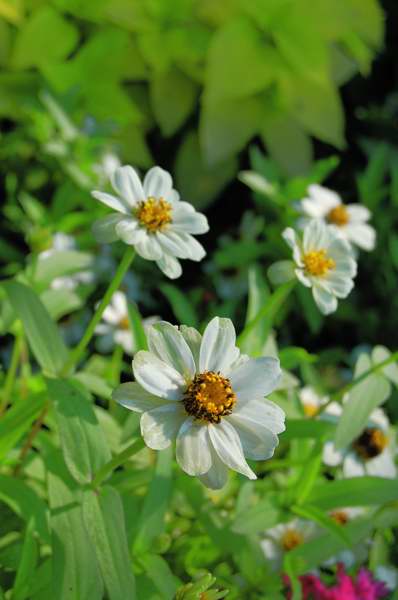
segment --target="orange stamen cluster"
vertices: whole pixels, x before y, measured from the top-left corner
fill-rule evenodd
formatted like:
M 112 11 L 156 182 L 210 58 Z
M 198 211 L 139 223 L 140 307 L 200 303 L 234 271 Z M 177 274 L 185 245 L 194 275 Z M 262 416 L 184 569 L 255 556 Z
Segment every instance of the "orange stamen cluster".
M 330 210 L 327 216 L 328 222 L 337 226 L 343 226 L 347 224 L 349 220 L 349 216 L 348 212 L 346 208 L 343 204 L 341 204 Z
M 284 533 L 281 539 L 281 545 L 285 551 L 289 551 L 293 549 L 299 545 L 304 542 L 304 537 L 302 533 L 294 529 L 287 529 Z
M 308 417 L 312 417 L 316 416 L 319 411 L 319 407 L 314 404 L 308 403 L 304 403 L 303 406 L 304 414 Z
M 126 315 L 119 320 L 118 324 L 118 328 L 124 330 L 129 330 L 130 326 L 129 320 L 127 315 Z
M 136 214 L 138 220 L 149 232 L 154 233 L 163 230 L 172 220 L 172 205 L 163 198 L 158 198 L 150 197 L 146 200 L 139 203 Z
M 219 423 L 222 416 L 230 415 L 236 402 L 236 396 L 232 389 L 230 381 L 226 378 L 217 373 L 210 371 L 196 375 L 188 387 L 183 398 L 183 402 L 186 412 L 198 420 L 203 420 L 212 423 Z
M 353 446 L 354 449 L 363 460 L 369 460 L 381 454 L 387 445 L 388 439 L 382 430 L 370 427 L 365 429 L 361 435 L 354 441 Z
M 338 511 L 335 511 L 330 514 L 330 516 L 337 524 L 341 525 L 345 525 L 348 523 L 349 519 L 347 513 L 342 510 Z
M 336 265 L 334 260 L 331 258 L 329 258 L 325 250 L 321 249 L 322 250 L 313 250 L 304 255 L 303 259 L 305 270 L 309 275 L 322 277 L 326 275 L 330 271 L 328 270 L 334 269 Z

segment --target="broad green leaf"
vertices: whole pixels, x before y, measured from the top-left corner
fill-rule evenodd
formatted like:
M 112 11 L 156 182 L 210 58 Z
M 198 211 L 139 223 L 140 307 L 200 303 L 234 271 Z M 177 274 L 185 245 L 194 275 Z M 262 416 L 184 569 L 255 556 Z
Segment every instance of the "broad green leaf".
M 5 503 L 21 518 L 27 522 L 31 521 L 35 530 L 46 544 L 50 544 L 50 535 L 47 520 L 47 508 L 45 502 L 38 496 L 34 490 L 25 483 L 17 478 L 5 475 L 0 475 L 0 499 Z
M 307 174 L 310 170 L 313 157 L 313 153 L 312 144 L 310 138 L 297 123 L 295 120 L 284 115 L 272 120 L 266 121 L 262 132 L 262 136 L 270 156 L 274 159 L 287 175 L 292 176 Z
M 92 543 L 87 535 L 83 519 L 81 504 L 81 492 L 67 484 L 68 479 L 63 472 L 58 474 L 49 471 L 48 478 L 48 487 L 51 516 L 50 522 L 52 533 L 53 569 L 52 586 L 54 597 L 60 600 L 101 600 L 103 596 L 103 586 Z
M 97 375 L 88 371 L 81 371 L 73 375 L 73 379 L 78 381 L 91 393 L 107 400 L 110 400 L 112 392 L 112 388 L 108 382 L 104 378 Z
M 335 436 L 335 444 L 336 448 L 344 448 L 354 439 L 358 436 L 366 425 L 370 415 L 373 410 L 384 402 L 391 392 L 391 386 L 388 380 L 380 374 L 373 373 L 355 386 L 350 392 L 347 400 L 343 405 L 343 411 L 337 426 Z M 358 359 L 354 373 L 354 380 L 371 368 L 372 364 L 368 355 L 362 354 Z
M 197 328 L 198 324 L 197 316 L 193 307 L 186 295 L 177 286 L 170 284 L 163 284 L 159 286 L 161 291 L 164 294 L 171 305 L 174 313 L 180 323 Z
M 16 313 L 23 323 L 24 329 L 33 353 L 36 359 L 44 371 L 49 374 L 54 375 L 60 371 L 67 358 L 67 350 L 55 324 L 51 319 L 48 313 L 40 299 L 32 289 L 25 285 L 16 281 L 9 281 L 3 284 L 12 305 Z
M 158 590 L 163 600 L 174 600 L 176 592 L 181 583 L 173 574 L 168 564 L 161 556 L 153 554 L 146 554 L 140 558 L 140 563 L 144 568 L 146 573 Z
M 323 509 L 331 509 L 349 506 L 365 506 L 378 505 L 398 500 L 398 480 L 365 476 L 349 479 L 337 480 L 330 482 L 326 482 L 314 488 L 307 499 L 308 503 Z
M 194 108 L 197 94 L 197 85 L 192 82 L 186 75 L 176 69 L 172 69 L 167 72 L 154 73 L 150 83 L 150 98 L 152 107 L 156 120 L 159 124 L 163 134 L 166 137 L 173 135 L 183 124 Z
M 398 360 L 382 368 L 380 372 L 388 379 L 398 386 Z M 374 364 L 375 365 L 387 359 L 391 356 L 391 352 L 385 347 L 379 345 L 374 347 L 371 357 Z
M 13 404 L 7 411 L 5 415 L 0 420 L 0 461 L 14 448 L 22 436 L 27 433 L 35 419 L 43 408 L 46 400 L 44 394 L 39 393 L 37 394 L 31 394 L 28 401 L 25 399 L 20 399 Z
M 138 520 L 138 530 L 134 542 L 134 552 L 139 553 L 150 549 L 154 539 L 164 531 L 165 525 L 164 517 L 169 504 L 172 485 L 172 459 L 171 450 L 170 448 L 157 453 L 157 461 L 154 475 L 145 498 L 143 508 Z
M 317 362 L 318 358 L 317 356 L 308 352 L 303 347 L 290 346 L 283 349 L 279 351 L 279 356 L 281 363 L 282 367 L 288 370 L 296 368 L 303 364 L 311 364 Z
M 70 275 L 91 268 L 93 263 L 93 258 L 91 254 L 74 250 L 67 250 L 63 251 L 55 251 L 48 256 L 38 259 L 35 266 L 33 278 L 35 283 L 39 286 L 47 287 L 55 278 Z
M 190 202 L 198 209 L 202 209 L 208 205 L 221 191 L 228 182 L 234 177 L 237 167 L 236 160 L 230 158 L 219 163 L 215 166 L 209 166 L 203 158 L 199 144 L 198 135 L 194 132 L 189 132 L 181 144 L 178 151 L 175 168 L 178 187 L 182 195 L 182 199 L 186 199 Z
M 105 487 L 98 491 L 88 490 L 84 492 L 83 501 L 83 513 L 86 529 L 93 545 L 102 575 L 109 600 L 136 600 L 135 583 L 127 543 L 122 502 L 117 491 L 110 487 Z
M 131 333 L 134 339 L 134 343 L 133 347 L 137 350 L 147 350 L 147 343 L 146 336 L 141 315 L 136 304 L 128 301 L 128 312 L 130 325 L 131 329 Z
M 82 484 L 86 484 L 91 482 L 95 473 L 106 463 L 110 460 L 111 456 L 101 429 L 88 396 L 83 391 L 82 386 L 72 380 L 48 379 L 47 384 L 49 394 L 54 406 L 61 444 L 65 462 L 70 472 L 76 481 Z
M 20 29 L 17 36 L 14 48 L 13 61 L 13 65 L 18 68 L 25 68 L 33 66 L 39 66 L 58 61 L 66 57 L 74 48 L 78 40 L 78 33 L 75 27 L 50 6 L 43 5 L 36 10 L 23 24 Z
M 286 430 L 281 435 L 281 442 L 289 441 L 296 438 L 324 438 L 334 430 L 335 426 L 334 424 L 329 422 L 311 419 L 289 419 L 286 424 Z
M 264 276 L 263 271 L 259 266 L 255 265 L 250 267 L 248 275 L 248 301 L 245 324 L 247 324 L 256 317 L 264 304 L 269 298 L 270 292 Z M 241 347 L 242 351 L 254 357 L 261 355 L 268 336 L 266 324 L 267 317 L 261 320 L 256 327 L 252 329 L 244 340 Z
M 83 303 L 82 299 L 74 291 L 67 289 L 47 289 L 40 296 L 42 302 L 49 313 L 52 319 L 57 320 L 81 308 Z
M 318 439 L 314 444 L 310 454 L 306 460 L 304 465 L 298 473 L 297 482 L 294 488 L 294 493 L 297 504 L 300 505 L 306 500 L 312 489 L 318 477 L 322 464 L 322 459 L 323 439 Z
M 278 508 L 276 503 L 267 498 L 268 499 L 261 500 L 254 505 L 249 507 L 245 507 L 244 510 L 237 514 L 232 523 L 231 526 L 232 531 L 240 534 L 251 535 L 263 532 L 267 529 L 277 524 L 281 517 L 281 510 Z
M 38 544 L 34 536 L 34 522 L 32 518 L 28 522 L 25 532 L 25 536 L 20 561 L 14 582 L 12 594 L 12 600 L 24 600 L 30 597 L 30 585 L 35 575 L 37 564 L 39 557 L 39 551 Z

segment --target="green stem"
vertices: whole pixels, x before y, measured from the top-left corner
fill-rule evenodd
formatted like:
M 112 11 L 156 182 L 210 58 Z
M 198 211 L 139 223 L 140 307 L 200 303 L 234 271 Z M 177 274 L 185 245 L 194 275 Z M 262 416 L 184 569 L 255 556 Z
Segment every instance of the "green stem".
M 96 327 L 100 321 L 104 311 L 108 305 L 114 292 L 118 289 L 125 275 L 135 256 L 135 252 L 133 247 L 128 247 L 119 265 L 114 277 L 105 293 L 84 334 L 79 344 L 70 354 L 60 374 L 62 376 L 68 375 L 72 368 L 78 363 L 93 335 Z
M 91 489 L 97 489 L 102 482 L 112 473 L 112 471 L 126 462 L 126 460 L 144 448 L 145 444 L 142 438 L 140 438 L 133 443 L 124 450 L 118 454 L 111 460 L 102 467 L 97 473 L 93 479 L 91 485 Z
M 364 372 L 356 378 L 339 390 L 335 392 L 331 395 L 329 399 L 319 410 L 314 416 L 318 417 L 317 416 L 323 412 L 331 403 L 335 401 L 339 401 L 357 385 L 371 375 L 377 372 L 392 363 L 398 360 L 398 351 L 392 354 L 387 358 Z
M 6 377 L 3 392 L 3 397 L 0 406 L 0 416 L 3 414 L 9 402 L 12 392 L 14 386 L 15 378 L 23 344 L 22 335 L 18 333 L 15 339 L 12 352 L 10 365 Z

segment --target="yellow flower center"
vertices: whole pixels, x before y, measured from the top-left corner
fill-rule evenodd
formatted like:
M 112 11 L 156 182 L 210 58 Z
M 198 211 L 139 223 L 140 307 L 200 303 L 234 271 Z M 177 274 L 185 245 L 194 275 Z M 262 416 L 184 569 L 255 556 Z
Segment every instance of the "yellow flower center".
M 162 197 L 158 199 L 153 197 L 150 197 L 146 200 L 139 203 L 136 214 L 138 220 L 148 231 L 152 233 L 163 230 L 172 220 L 172 205 Z
M 130 326 L 129 320 L 127 315 L 126 315 L 119 320 L 118 324 L 118 328 L 124 330 L 129 330 Z
M 349 216 L 348 212 L 346 208 L 343 204 L 341 204 L 330 210 L 327 216 L 328 222 L 338 226 L 342 226 L 347 224 L 349 220 Z
M 308 403 L 304 403 L 303 406 L 304 414 L 309 417 L 312 417 L 316 415 L 319 411 L 319 407 L 314 404 Z
M 364 461 L 374 458 L 382 453 L 388 443 L 388 438 L 383 431 L 377 428 L 372 428 L 370 427 L 365 429 L 361 435 L 353 442 L 353 448 Z
M 304 542 L 304 537 L 302 533 L 294 529 L 287 529 L 284 533 L 281 539 L 281 545 L 285 551 L 289 551 L 293 549 L 299 545 Z
M 336 265 L 334 260 L 328 256 L 325 250 L 321 249 L 322 250 L 313 250 L 304 255 L 303 260 L 306 272 L 310 275 L 315 276 L 321 277 L 326 275 L 330 271 L 328 270 L 334 269 Z
M 222 416 L 230 415 L 236 402 L 236 396 L 232 389 L 230 381 L 226 378 L 217 373 L 210 371 L 206 372 L 196 375 L 188 387 L 183 398 L 183 403 L 187 414 L 195 417 L 195 419 L 207 421 L 211 423 L 219 423 Z
M 349 520 L 347 513 L 341 510 L 342 511 L 335 511 L 330 514 L 330 516 L 337 524 L 342 525 L 346 525 Z

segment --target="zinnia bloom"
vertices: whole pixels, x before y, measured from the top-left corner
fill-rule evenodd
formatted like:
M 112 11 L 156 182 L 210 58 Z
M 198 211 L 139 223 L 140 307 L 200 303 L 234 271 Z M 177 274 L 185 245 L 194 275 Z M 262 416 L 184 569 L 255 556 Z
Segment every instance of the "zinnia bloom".
M 364 250 L 370 251 L 374 249 L 376 241 L 376 232 L 367 222 L 371 217 L 371 213 L 368 208 L 360 204 L 351 204 L 345 205 L 338 194 L 331 190 L 316 184 L 308 186 L 308 196 L 299 202 L 300 211 L 306 216 L 301 220 L 304 225 L 311 219 L 319 219 L 330 225 L 334 226 L 340 235 L 350 243 Z
M 148 171 L 142 183 L 134 169 L 130 165 L 116 168 L 111 178 L 112 186 L 117 195 L 113 195 L 99 191 L 93 191 L 92 196 L 117 212 L 101 219 L 94 223 L 93 231 L 98 241 L 106 243 L 120 239 L 127 244 L 134 246 L 137 253 L 145 259 L 155 261 L 161 270 L 170 278 L 177 278 L 183 273 L 178 259 L 202 260 L 205 255 L 204 249 L 192 234 L 204 234 L 209 229 L 206 217 L 202 214 L 195 211 L 192 205 L 186 202 L 180 201 L 178 192 L 174 189 L 171 174 L 157 166 Z
M 265 533 L 264 538 L 261 542 L 261 546 L 265 556 L 270 565 L 273 570 L 278 570 L 282 565 L 284 554 L 290 551 L 314 537 L 319 530 L 314 522 L 296 518 L 286 523 L 282 523 L 268 529 Z
M 122 384 L 114 393 L 114 399 L 127 408 L 141 413 L 141 431 L 147 445 L 156 451 L 166 448 L 176 439 L 176 459 L 183 470 L 190 475 L 199 477 L 206 486 L 216 489 L 223 487 L 227 479 L 228 467 L 252 479 L 257 477 L 245 459 L 264 460 L 271 457 L 278 443 L 278 434 L 284 431 L 284 413 L 276 404 L 264 398 L 276 388 L 281 372 L 278 359 L 272 358 L 261 358 L 253 359 L 241 354 L 237 347 L 234 326 L 230 320 L 216 317 L 207 326 L 202 337 L 194 328 L 183 326 L 179 329 L 166 322 L 159 322 L 150 327 L 147 334 L 149 351 L 139 351 L 132 360 L 135 382 Z
M 357 266 L 348 243 L 337 234 L 335 228 L 326 225 L 321 221 L 313 220 L 305 227 L 302 240 L 292 228 L 285 229 L 282 235 L 293 251 L 293 258 L 296 265 L 295 275 L 303 285 L 312 289 L 313 298 L 321 312 L 326 315 L 332 313 L 337 309 L 338 299 L 347 297 L 353 287 L 353 280 L 357 271 Z

